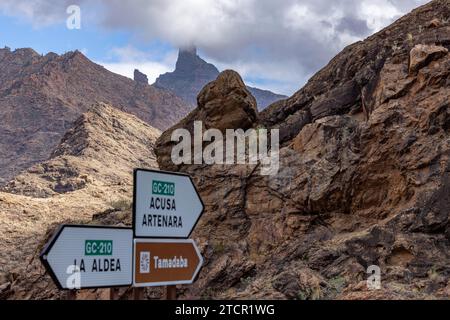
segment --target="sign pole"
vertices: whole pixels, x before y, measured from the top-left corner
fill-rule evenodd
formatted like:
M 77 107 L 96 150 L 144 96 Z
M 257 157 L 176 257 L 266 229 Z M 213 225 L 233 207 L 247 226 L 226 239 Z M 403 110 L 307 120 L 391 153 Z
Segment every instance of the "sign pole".
M 144 298 L 144 288 L 140 287 L 138 288 L 134 288 L 134 300 L 143 300 Z
M 75 290 L 69 290 L 68 292 L 67 290 L 66 300 L 77 300 L 77 291 Z
M 110 300 L 119 300 L 119 289 L 117 288 L 110 288 Z
M 176 286 L 174 285 L 170 285 L 172 286 L 166 286 L 166 300 L 177 300 Z

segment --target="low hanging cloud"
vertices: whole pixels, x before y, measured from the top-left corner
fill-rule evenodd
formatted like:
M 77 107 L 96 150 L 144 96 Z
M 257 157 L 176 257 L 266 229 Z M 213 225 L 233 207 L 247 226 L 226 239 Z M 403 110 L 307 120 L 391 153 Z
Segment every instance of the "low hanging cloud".
M 427 2 L 427 0 L 286 0 L 282 1 L 264 0 L 146 0 L 125 1 L 121 0 L 81 0 L 77 1 L 23 0 L 2 0 L 0 8 L 11 13 L 25 15 L 36 23 L 50 23 L 64 17 L 64 7 L 69 2 L 80 5 L 83 13 L 99 25 L 107 29 L 116 30 L 131 30 L 144 41 L 159 39 L 178 47 L 196 45 L 207 58 L 224 68 L 233 68 L 242 73 L 246 78 L 261 79 L 282 93 L 291 93 L 299 88 L 315 72 L 326 64 L 332 57 L 346 46 L 379 30 L 414 8 Z

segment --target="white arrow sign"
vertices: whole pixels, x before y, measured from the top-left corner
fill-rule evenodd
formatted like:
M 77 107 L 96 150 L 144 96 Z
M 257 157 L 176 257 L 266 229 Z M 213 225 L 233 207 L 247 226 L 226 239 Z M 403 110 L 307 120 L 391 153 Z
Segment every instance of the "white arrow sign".
M 183 174 L 150 170 L 136 169 L 134 172 L 134 196 L 133 217 L 134 237 L 161 238 L 188 238 L 204 210 L 204 206 L 196 189 L 190 177 Z
M 75 289 L 129 286 L 132 282 L 133 231 L 129 228 L 116 228 L 95 226 L 62 225 L 45 247 L 40 257 L 42 262 L 58 287 L 62 289 Z

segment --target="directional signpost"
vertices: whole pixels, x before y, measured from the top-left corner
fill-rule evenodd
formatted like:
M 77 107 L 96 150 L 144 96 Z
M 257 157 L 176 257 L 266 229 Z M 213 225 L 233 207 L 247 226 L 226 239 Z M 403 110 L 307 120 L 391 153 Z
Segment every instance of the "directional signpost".
M 132 255 L 133 233 L 131 228 L 115 228 L 95 226 L 62 225 L 44 249 L 40 256 L 42 262 L 53 279 L 60 289 L 104 288 L 109 287 L 129 286 L 132 282 Z
M 188 238 L 204 210 L 204 206 L 194 185 L 190 177 L 182 174 L 158 171 L 137 169 L 134 173 L 134 201 L 133 220 L 135 237 L 152 238 Z
M 204 206 L 190 177 L 186 175 L 152 170 L 136 169 L 134 175 L 133 228 L 117 228 L 98 226 L 62 225 L 41 253 L 40 259 L 56 284 L 60 289 L 72 290 L 70 297 L 75 298 L 75 290 L 91 288 L 111 288 L 134 285 L 137 299 L 143 298 L 143 287 L 152 286 L 167 286 L 167 298 L 176 298 L 176 284 L 192 284 L 197 276 L 203 263 L 203 259 L 194 241 L 188 238 L 204 210 Z M 115 298 L 117 291 L 112 289 L 110 297 Z
M 133 283 L 134 287 L 159 286 L 167 286 L 168 297 L 176 297 L 176 290 L 174 285 L 181 284 L 192 284 L 204 262 L 196 245 L 193 240 L 175 240 L 188 238 L 198 221 L 204 210 L 204 205 L 190 177 L 183 174 L 151 170 L 135 169 L 134 174 L 133 228 L 135 237 L 134 244 L 134 264 Z M 160 238 L 150 240 L 140 238 Z
M 134 244 L 134 275 L 133 284 L 135 287 L 160 286 L 183 284 L 192 284 L 194 281 L 203 263 L 203 259 L 196 245 L 193 240 L 181 240 L 135 239 Z

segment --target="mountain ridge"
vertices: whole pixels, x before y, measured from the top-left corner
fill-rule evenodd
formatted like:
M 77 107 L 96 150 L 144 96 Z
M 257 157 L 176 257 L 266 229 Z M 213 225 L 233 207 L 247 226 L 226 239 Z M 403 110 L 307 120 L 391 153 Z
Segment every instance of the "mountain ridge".
M 0 117 L 0 148 L 5 151 L 0 155 L 0 185 L 5 183 L 21 171 L 36 163 L 46 160 L 63 135 L 77 118 L 97 102 L 109 103 L 138 117 L 157 128 L 164 129 L 179 120 L 190 111 L 190 107 L 180 98 L 166 90 L 161 90 L 149 85 L 140 85 L 128 78 L 115 74 L 92 62 L 79 51 L 69 52 L 62 55 L 51 53 L 40 55 L 30 48 L 11 50 L 6 48 L 0 50 Z
M 197 96 L 203 87 L 217 78 L 220 72 L 214 65 L 205 61 L 199 56 L 195 47 L 184 49 L 179 49 L 178 57 L 175 70 L 172 72 L 168 72 L 159 76 L 153 85 L 158 88 L 164 88 L 172 91 L 182 98 L 195 108 L 197 105 Z M 260 111 L 275 101 L 281 100 L 287 98 L 287 96 L 277 94 L 270 91 L 248 86 L 248 88 L 257 101 L 257 106 Z

